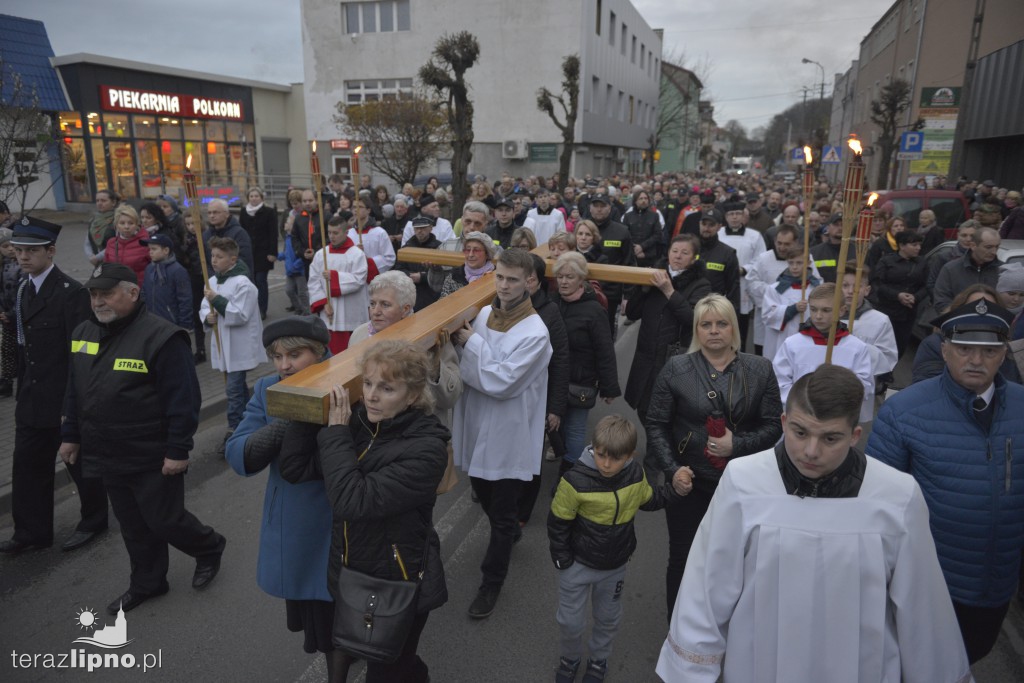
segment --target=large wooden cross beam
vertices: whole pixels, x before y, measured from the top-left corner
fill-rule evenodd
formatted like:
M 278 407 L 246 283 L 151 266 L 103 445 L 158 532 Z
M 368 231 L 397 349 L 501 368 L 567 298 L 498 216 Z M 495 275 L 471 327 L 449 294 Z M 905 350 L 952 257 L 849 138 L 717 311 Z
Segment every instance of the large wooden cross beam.
M 270 387 L 267 393 L 267 410 L 271 416 L 326 425 L 331 388 L 336 384 L 345 385 L 353 402 L 361 396 L 361 376 L 358 369 L 358 360 L 371 345 L 387 339 L 403 339 L 424 350 L 432 348 L 437 342 L 441 331 L 454 332 L 467 320 L 472 321 L 483 307 L 491 303 L 495 295 L 494 275 L 490 273 L 476 281 L 324 362 L 310 367 Z M 589 264 L 588 279 L 636 285 L 650 285 L 654 269 L 600 264 Z M 462 266 L 465 258 L 461 252 L 406 247 L 399 250 L 397 256 L 399 261 L 449 266 Z M 542 258 L 548 256 L 547 245 L 542 245 L 533 251 Z M 546 259 L 548 277 L 553 276 L 554 259 Z

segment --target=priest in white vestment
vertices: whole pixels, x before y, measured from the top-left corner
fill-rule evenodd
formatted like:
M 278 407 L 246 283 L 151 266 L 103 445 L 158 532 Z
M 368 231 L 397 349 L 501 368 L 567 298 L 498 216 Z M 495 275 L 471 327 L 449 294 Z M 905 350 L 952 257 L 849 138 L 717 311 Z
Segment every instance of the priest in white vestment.
M 783 442 L 774 449 L 729 462 L 693 544 L 656 672 L 667 682 L 714 683 L 721 676 L 724 683 L 965 683 L 973 680 L 949 595 L 936 555 L 923 496 L 914 479 L 853 449 L 863 430 L 857 426 L 864 388 L 855 374 L 837 365 L 825 365 L 797 380 L 786 404 Z

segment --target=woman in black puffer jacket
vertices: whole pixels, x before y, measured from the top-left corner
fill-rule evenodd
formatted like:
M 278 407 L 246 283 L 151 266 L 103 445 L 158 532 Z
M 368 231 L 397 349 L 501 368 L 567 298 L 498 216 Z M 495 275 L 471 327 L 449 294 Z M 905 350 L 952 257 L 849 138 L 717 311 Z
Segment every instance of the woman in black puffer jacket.
M 693 471 L 693 490 L 685 497 L 673 499 L 665 509 L 669 535 L 669 556 L 666 580 L 668 612 L 671 616 L 691 545 L 728 461 L 732 458 L 753 454 L 772 448 L 782 435 L 780 390 L 771 360 L 739 352 L 741 341 L 735 309 L 725 296 L 713 294 L 700 300 L 694 310 L 692 341 L 688 353 L 670 358 L 655 380 L 646 422 L 648 469 L 661 469 L 668 480 L 683 466 Z M 708 418 L 713 416 L 724 423 L 723 436 L 709 437 Z
M 645 422 L 654 379 L 666 361 L 670 345 L 677 343 L 684 349 L 689 345 L 693 321 L 693 306 L 704 296 L 711 293 L 711 285 L 705 276 L 703 266 L 699 260 L 700 242 L 694 235 L 679 235 L 671 241 L 667 260 L 663 259 L 656 267 L 660 270 L 652 277 L 652 286 L 639 288 L 629 299 L 626 309 L 627 319 L 641 321 L 636 348 L 625 390 L 625 401 L 637 411 L 641 421 Z
M 399 659 L 391 664 L 371 662 L 367 664 L 366 683 L 400 681 L 421 682 L 429 680 L 427 666 L 415 652 L 430 611 L 444 604 L 448 598 L 440 552 L 440 543 L 431 521 L 437 490 L 446 469 L 449 431 L 431 412 L 429 393 L 426 389 L 429 363 L 426 355 L 407 342 L 387 340 L 376 344 L 362 357 L 363 402 L 351 409 L 345 389 L 335 387 L 332 397 L 329 425 L 318 433 L 318 453 L 284 451 L 281 456 L 281 474 L 287 481 L 300 481 L 322 475 L 333 512 L 334 523 L 328 572 L 328 587 L 337 603 L 337 584 L 342 562 L 355 571 L 381 578 L 401 580 L 422 575 L 416 618 Z

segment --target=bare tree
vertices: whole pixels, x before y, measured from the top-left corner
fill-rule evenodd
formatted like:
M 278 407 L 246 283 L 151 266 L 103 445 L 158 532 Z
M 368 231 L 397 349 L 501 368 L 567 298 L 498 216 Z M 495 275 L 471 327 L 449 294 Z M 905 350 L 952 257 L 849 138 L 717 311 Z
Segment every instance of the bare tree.
M 0 102 L 0 198 L 6 203 L 18 206 L 22 212 L 32 211 L 62 177 L 62 173 L 50 173 L 50 184 L 40 190 L 39 195 L 31 206 L 27 206 L 28 194 L 49 162 L 50 150 L 61 144 L 56 136 L 52 118 L 40 109 L 39 98 L 35 87 L 25 83 L 20 74 L 0 59 L 0 92 L 7 93 Z M 62 158 L 66 164 L 68 150 L 62 150 Z
M 903 127 L 918 131 L 925 124 L 920 118 L 909 126 L 900 126 L 898 122 L 903 113 L 910 107 L 912 92 L 908 81 L 896 79 L 882 88 L 880 99 L 872 101 L 870 120 L 880 128 L 877 145 L 881 154 L 875 186 L 879 188 L 889 187 L 889 176 L 892 157 L 897 145 L 897 132 Z
M 578 114 L 580 62 L 578 54 L 565 56 L 562 65 L 562 92 L 556 96 L 546 87 L 540 88 L 537 93 L 537 105 L 539 110 L 545 112 L 562 134 L 563 146 L 559 163 L 559 179 L 564 183 L 568 178 L 575 140 L 575 127 Z M 560 106 L 564 121 L 559 121 L 554 105 L 556 101 Z
M 342 102 L 337 103 L 338 114 L 334 116 L 335 123 L 363 145 L 363 153 L 376 169 L 400 185 L 412 181 L 427 162 L 436 157 L 450 145 L 447 117 L 439 110 L 439 104 L 419 94 L 397 98 L 347 105 Z
M 452 137 L 452 216 L 460 216 L 468 194 L 467 169 L 472 158 L 473 130 L 473 106 L 468 95 L 469 87 L 465 80 L 465 73 L 478 61 L 480 49 L 478 39 L 466 30 L 452 35 L 442 36 L 436 44 L 430 60 L 419 69 L 419 79 L 429 88 L 433 89 L 441 100 L 445 109 Z

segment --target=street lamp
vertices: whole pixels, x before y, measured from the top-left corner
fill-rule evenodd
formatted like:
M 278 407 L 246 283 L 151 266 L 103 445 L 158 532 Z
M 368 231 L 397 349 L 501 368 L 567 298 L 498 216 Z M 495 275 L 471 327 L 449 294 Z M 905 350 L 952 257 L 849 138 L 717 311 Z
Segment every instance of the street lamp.
M 813 64 L 817 66 L 821 71 L 821 76 L 820 97 L 822 101 L 824 99 L 825 77 L 824 67 L 818 62 L 807 58 L 803 58 L 802 61 L 803 64 Z

